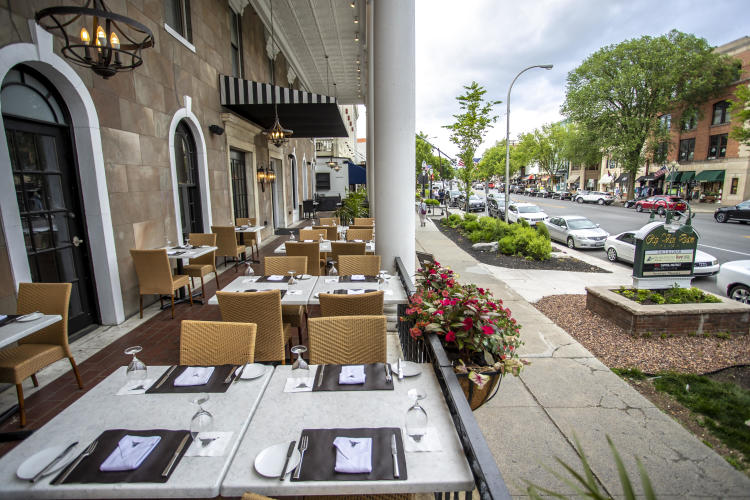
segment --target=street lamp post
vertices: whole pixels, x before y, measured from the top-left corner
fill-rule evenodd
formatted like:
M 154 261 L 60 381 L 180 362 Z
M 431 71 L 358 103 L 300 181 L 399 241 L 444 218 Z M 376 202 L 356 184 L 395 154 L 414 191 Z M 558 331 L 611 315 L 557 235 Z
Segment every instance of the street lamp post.
M 511 91 L 514 83 L 524 72 L 533 68 L 542 68 L 548 70 L 552 69 L 554 65 L 548 64 L 546 65 L 536 65 L 528 67 L 519 72 L 513 80 L 509 88 L 506 101 L 506 156 L 505 179 L 505 198 L 504 203 L 505 207 L 504 216 L 506 223 L 508 220 L 509 194 L 510 171 L 509 160 L 510 153 L 509 134 L 510 100 Z

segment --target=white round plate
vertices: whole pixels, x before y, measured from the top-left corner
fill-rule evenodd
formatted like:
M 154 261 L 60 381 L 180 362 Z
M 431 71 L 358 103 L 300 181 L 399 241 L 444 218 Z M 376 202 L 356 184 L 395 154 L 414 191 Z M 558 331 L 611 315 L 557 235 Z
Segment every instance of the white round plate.
M 289 445 L 289 442 L 283 442 L 269 447 L 261 451 L 257 456 L 254 463 L 254 467 L 258 473 L 266 477 L 271 477 L 278 478 L 285 460 Z M 300 453 L 296 446 L 290 459 L 285 473 L 289 473 L 295 469 L 300 460 Z
M 34 477 L 58 456 L 68 445 L 59 445 L 46 448 L 38 452 L 25 460 L 17 469 L 17 476 L 21 479 L 30 480 Z M 48 472 L 51 474 L 59 470 L 70 462 L 75 455 L 70 452 L 65 456 Z
M 44 315 L 40 312 L 34 312 L 17 318 L 16 321 L 21 322 L 27 322 L 34 321 L 42 317 Z
M 295 278 L 299 280 L 307 280 L 311 278 L 311 275 L 307 274 L 299 274 L 301 275 L 296 275 Z
M 418 375 L 421 373 L 421 368 L 419 364 L 413 362 L 407 361 L 402 361 L 401 364 L 404 377 L 410 377 Z M 397 363 L 394 365 L 392 365 L 393 369 L 399 368 Z
M 266 365 L 255 363 L 247 364 L 240 377 L 242 379 L 247 380 L 254 379 L 260 377 L 265 374 L 267 368 Z

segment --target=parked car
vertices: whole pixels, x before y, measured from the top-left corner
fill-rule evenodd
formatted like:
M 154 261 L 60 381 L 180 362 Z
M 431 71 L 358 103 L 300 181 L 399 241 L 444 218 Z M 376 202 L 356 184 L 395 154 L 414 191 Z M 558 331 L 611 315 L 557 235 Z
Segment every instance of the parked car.
M 553 192 L 551 197 L 554 199 L 567 200 L 571 199 L 571 193 L 568 191 L 557 191 Z
M 455 189 L 451 189 L 448 193 L 448 205 L 452 207 L 458 207 L 459 205 L 458 201 L 462 193 L 459 190 Z
M 505 198 L 504 194 L 497 195 L 499 196 L 488 197 L 487 202 L 487 207 L 489 216 L 504 219 L 505 202 Z
M 721 265 L 719 273 L 716 279 L 717 287 L 726 293 L 728 297 L 746 304 L 750 304 L 750 260 L 735 261 L 728 262 Z
M 642 200 L 637 201 L 635 204 L 636 211 L 641 212 L 644 210 L 656 210 L 659 215 L 665 214 L 667 210 L 676 210 L 682 212 L 687 210 L 687 203 L 677 196 L 663 195 L 655 195 Z
M 629 200 L 628 200 L 624 203 L 624 207 L 627 208 L 634 208 L 637 202 L 648 198 L 648 196 L 640 196 L 633 199 Z
M 570 248 L 603 248 L 609 233 L 600 228 L 599 224 L 595 224 L 587 218 L 580 216 L 569 215 L 567 216 L 554 216 L 549 218 L 545 223 L 548 229 L 551 239 L 565 243 Z
M 509 204 L 508 222 L 519 222 L 520 219 L 525 219 L 529 225 L 535 226 L 537 222 L 542 222 L 547 220 L 548 216 L 541 208 L 534 204 L 530 203 L 514 203 Z
M 597 203 L 600 205 L 608 205 L 612 204 L 615 200 L 614 196 L 610 193 L 595 191 L 590 191 L 583 194 L 579 193 L 576 197 L 576 202 L 581 203 Z
M 479 197 L 473 194 L 469 196 L 469 201 L 468 212 L 482 212 L 486 209 L 486 204 L 484 199 Z
M 632 265 L 634 260 L 635 248 L 635 235 L 637 231 L 627 231 L 608 237 L 605 242 L 605 250 L 608 260 L 615 262 L 619 260 L 623 261 Z M 694 261 L 693 272 L 695 276 L 709 276 L 717 274 L 719 270 L 718 260 L 713 256 L 700 250 L 696 250 Z
M 511 192 L 517 194 L 523 194 L 524 192 L 524 186 L 518 185 L 511 185 L 510 193 Z
M 743 223 L 750 221 L 750 200 L 747 200 L 733 207 L 721 207 L 715 210 L 714 215 L 715 220 L 720 223 L 724 223 L 733 220 L 737 220 Z
M 523 193 L 524 194 L 528 196 L 535 196 L 537 190 L 536 187 L 532 186 L 527 186 L 529 187 L 525 187 Z
M 540 188 L 536 191 L 535 196 L 544 198 L 547 197 L 548 191 L 546 190 L 547 189 L 543 187 L 541 188 Z

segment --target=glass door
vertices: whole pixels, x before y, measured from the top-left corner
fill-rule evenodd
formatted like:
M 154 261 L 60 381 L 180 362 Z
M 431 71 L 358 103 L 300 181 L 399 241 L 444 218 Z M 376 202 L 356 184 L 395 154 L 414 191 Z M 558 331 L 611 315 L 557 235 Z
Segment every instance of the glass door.
M 196 147 L 194 138 L 186 123 L 182 120 L 177 126 L 174 143 L 178 190 L 182 238 L 186 238 L 190 232 L 203 233 L 202 209 L 199 180 Z

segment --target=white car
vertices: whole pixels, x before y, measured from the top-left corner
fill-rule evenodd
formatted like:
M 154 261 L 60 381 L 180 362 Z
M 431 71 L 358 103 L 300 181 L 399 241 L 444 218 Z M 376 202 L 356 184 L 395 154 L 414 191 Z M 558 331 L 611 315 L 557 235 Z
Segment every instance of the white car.
M 579 203 L 585 203 L 583 202 L 593 203 L 597 203 L 600 205 L 609 205 L 613 203 L 615 199 L 611 194 L 605 192 L 589 191 L 590 192 L 585 192 L 576 196 L 575 201 Z
M 541 208 L 534 204 L 530 203 L 511 203 L 508 208 L 508 222 L 519 222 L 520 219 L 525 219 L 530 226 L 535 226 L 537 222 L 543 222 L 547 220 L 548 216 Z
M 599 225 L 594 223 L 587 218 L 582 216 L 552 216 L 545 222 L 551 239 L 559 241 L 566 244 L 570 248 L 603 248 L 609 233 L 599 227 Z
M 628 263 L 632 265 L 634 261 L 635 247 L 635 235 L 638 231 L 627 231 L 608 237 L 605 242 L 605 250 L 608 260 L 615 262 L 619 260 Z M 719 270 L 718 260 L 713 256 L 700 250 L 696 250 L 693 271 L 694 276 L 711 276 L 717 274 Z
M 746 304 L 750 304 L 750 260 L 743 260 L 739 261 L 734 261 L 725 263 L 720 266 L 720 270 L 716 280 L 718 288 L 726 293 L 730 298 Z

